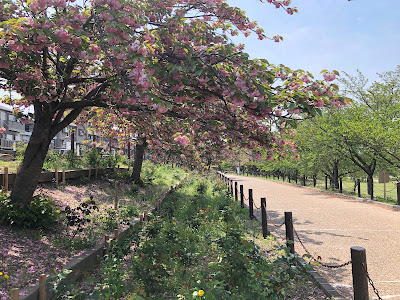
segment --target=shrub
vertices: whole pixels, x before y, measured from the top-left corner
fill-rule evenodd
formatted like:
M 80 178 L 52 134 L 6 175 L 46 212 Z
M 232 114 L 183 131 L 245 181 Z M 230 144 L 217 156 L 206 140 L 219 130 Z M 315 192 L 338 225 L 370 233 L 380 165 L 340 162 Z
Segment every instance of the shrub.
M 46 170 L 52 170 L 56 167 L 60 167 L 62 163 L 62 155 L 57 152 L 50 150 L 49 150 L 47 154 L 43 165 L 43 169 Z
M 100 165 L 101 155 L 98 149 L 94 148 L 93 148 L 86 152 L 83 155 L 85 163 L 89 166 L 89 165 L 93 167 L 98 166 Z
M 14 225 L 20 227 L 24 227 L 38 229 L 49 229 L 56 221 L 59 213 L 56 209 L 53 200 L 44 195 L 35 195 L 27 208 L 23 203 L 13 203 L 8 196 L 4 194 L 0 194 L 0 222 L 2 223 Z
M 81 159 L 75 152 L 69 151 L 68 151 L 65 156 L 65 158 L 67 162 L 67 168 L 70 169 L 74 169 L 82 167 L 82 163 Z

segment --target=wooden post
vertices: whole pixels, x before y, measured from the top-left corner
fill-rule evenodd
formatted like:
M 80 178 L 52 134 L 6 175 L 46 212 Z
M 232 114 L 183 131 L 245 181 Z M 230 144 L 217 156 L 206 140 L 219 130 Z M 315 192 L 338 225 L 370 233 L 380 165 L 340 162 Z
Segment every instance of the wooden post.
M 58 169 L 59 168 L 55 167 L 55 178 L 56 186 L 58 189 Z
M 144 221 L 147 221 L 148 219 L 148 211 L 144 211 L 143 214 Z
M 249 216 L 250 220 L 254 219 L 253 206 L 253 190 L 251 189 L 249 189 Z
M 117 210 L 118 208 L 119 203 L 118 194 L 118 183 L 119 182 L 115 181 L 115 194 L 114 209 Z
M 46 290 L 46 285 L 47 275 L 45 274 L 41 274 L 39 277 L 39 300 L 45 300 L 47 299 Z
M 360 179 L 357 179 L 357 185 L 358 193 L 358 197 L 361 197 L 361 183 Z
M 354 300 L 369 300 L 368 285 L 367 272 L 366 253 L 365 249 L 361 247 L 351 247 L 352 274 L 353 278 Z
M 292 212 L 285 212 L 285 219 L 286 235 L 286 239 L 287 243 L 286 244 L 289 249 L 290 249 L 290 253 L 294 254 L 294 234 L 293 227 Z
M 89 166 L 88 171 L 88 178 L 90 181 L 91 177 L 91 166 Z
M 108 253 L 109 243 L 110 237 L 107 235 L 105 235 L 104 238 L 104 254 L 106 255 Z
M 262 221 L 262 230 L 263 236 L 265 239 L 269 235 L 268 230 L 267 223 L 267 219 L 266 202 L 266 198 L 261 198 L 261 212 L 262 218 L 261 223 Z
M 17 167 L 16 169 L 16 173 L 17 175 L 20 171 L 20 167 Z
M 98 177 L 98 167 L 96 164 L 95 169 L 95 179 L 99 178 Z
M 397 205 L 400 205 L 400 183 L 397 183 Z
M 118 240 L 119 236 L 119 231 L 120 230 L 116 229 L 114 231 L 114 240 Z
M 240 197 L 241 207 L 244 208 L 244 186 L 242 185 L 240 185 Z
M 73 155 L 75 152 L 75 130 L 72 130 L 71 133 L 71 151 Z
M 10 300 L 17 300 L 21 299 L 19 297 L 19 289 L 17 288 L 13 288 L 15 289 L 11 289 L 10 294 Z
M 234 190 L 235 196 L 235 201 L 238 201 L 238 184 L 239 183 L 235 182 L 235 192 Z
M 339 193 L 343 193 L 343 185 L 342 178 L 339 178 Z
M 62 170 L 62 184 L 65 185 L 66 184 L 65 169 L 64 167 Z
M 7 192 L 8 191 L 9 183 L 8 171 L 8 167 L 4 167 L 4 184 L 3 184 L 5 192 Z
M 328 190 L 328 176 L 325 176 L 325 190 Z
M 230 179 L 230 190 L 233 197 L 234 194 L 233 181 L 234 180 Z

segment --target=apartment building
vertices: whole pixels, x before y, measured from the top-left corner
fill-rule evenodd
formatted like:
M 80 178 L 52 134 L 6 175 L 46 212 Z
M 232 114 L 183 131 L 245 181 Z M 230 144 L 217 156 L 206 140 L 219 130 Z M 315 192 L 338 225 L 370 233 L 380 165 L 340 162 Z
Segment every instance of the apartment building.
M 114 155 L 116 151 L 122 149 L 116 149 L 116 141 L 104 138 L 100 133 L 88 129 L 91 124 L 86 124 L 78 125 L 71 123 L 54 137 L 49 148 L 58 152 L 65 153 L 73 149 L 77 155 L 81 155 L 83 150 L 85 151 L 94 146 L 100 148 L 110 148 L 110 144 L 113 144 L 112 151 Z M 33 130 L 34 125 L 33 121 L 29 122 L 25 124 L 16 118 L 14 114 L 11 106 L 4 104 L 0 102 L 0 127 L 4 127 L 6 131 L 0 134 L 0 153 L 15 153 L 18 143 L 28 143 Z

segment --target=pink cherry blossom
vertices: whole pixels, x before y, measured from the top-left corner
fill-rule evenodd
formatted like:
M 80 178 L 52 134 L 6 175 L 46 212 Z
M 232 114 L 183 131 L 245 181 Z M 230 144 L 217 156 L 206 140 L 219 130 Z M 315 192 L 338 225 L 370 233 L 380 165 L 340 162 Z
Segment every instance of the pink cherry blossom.
M 323 76 L 325 81 L 332 81 L 336 79 L 336 74 L 332 73 L 324 73 Z

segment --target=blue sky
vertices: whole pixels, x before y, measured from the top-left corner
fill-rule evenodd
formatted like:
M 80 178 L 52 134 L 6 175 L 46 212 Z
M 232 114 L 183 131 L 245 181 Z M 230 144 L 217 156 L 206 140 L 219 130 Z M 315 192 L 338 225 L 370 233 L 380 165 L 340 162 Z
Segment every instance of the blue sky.
M 269 40 L 259 41 L 255 35 L 248 38 L 242 37 L 234 40 L 246 44 L 246 51 L 254 58 L 265 58 L 271 63 L 277 64 L 281 63 L 291 68 L 311 71 L 315 75 L 324 69 L 344 71 L 355 76 L 357 68 L 371 81 L 379 79 L 376 73 L 394 70 L 400 63 L 400 25 L 399 0 L 356 0 L 350 2 L 346 0 L 293 0 L 291 6 L 297 6 L 300 12 L 291 16 L 281 9 L 276 9 L 274 5 L 262 3 L 258 0 L 228 0 L 229 4 L 245 10 L 250 19 L 256 20 L 268 36 L 280 35 L 284 37 L 284 42 L 278 43 Z

